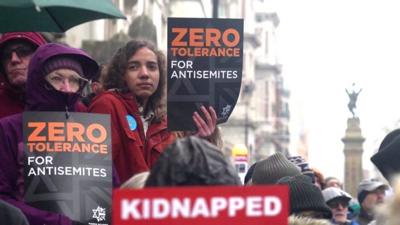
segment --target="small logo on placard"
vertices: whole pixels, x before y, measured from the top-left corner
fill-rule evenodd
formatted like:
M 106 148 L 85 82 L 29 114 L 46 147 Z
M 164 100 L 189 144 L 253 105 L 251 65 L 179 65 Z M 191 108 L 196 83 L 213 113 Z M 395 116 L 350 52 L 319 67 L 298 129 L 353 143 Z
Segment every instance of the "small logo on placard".
M 97 219 L 98 222 L 103 221 L 105 220 L 106 212 L 105 208 L 103 208 L 99 206 L 95 209 L 92 209 L 93 213 L 93 214 L 92 218 Z
M 224 118 L 226 118 L 229 114 L 231 110 L 232 106 L 230 105 L 225 105 L 227 106 L 223 107 L 223 110 L 221 114 L 223 117 Z

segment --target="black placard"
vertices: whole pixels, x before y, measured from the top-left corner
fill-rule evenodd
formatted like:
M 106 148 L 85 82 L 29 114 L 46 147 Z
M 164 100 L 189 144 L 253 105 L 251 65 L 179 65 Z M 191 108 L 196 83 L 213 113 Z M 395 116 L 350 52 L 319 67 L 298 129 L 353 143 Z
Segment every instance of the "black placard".
M 25 201 L 32 206 L 40 209 L 63 214 L 74 220 L 86 224 L 110 224 L 112 195 L 112 165 L 110 115 L 82 113 L 70 113 L 70 117 L 66 119 L 65 112 L 24 112 L 23 117 L 23 127 L 25 159 L 24 175 L 25 181 Z
M 219 19 L 197 18 L 168 18 L 168 63 L 167 67 L 168 71 L 168 102 L 167 106 L 168 114 L 168 130 L 196 130 L 192 117 L 194 112 L 198 111 L 201 115 L 200 106 L 213 106 L 216 111 L 219 124 L 227 121 L 235 106 L 239 95 L 242 77 L 243 43 L 243 19 Z

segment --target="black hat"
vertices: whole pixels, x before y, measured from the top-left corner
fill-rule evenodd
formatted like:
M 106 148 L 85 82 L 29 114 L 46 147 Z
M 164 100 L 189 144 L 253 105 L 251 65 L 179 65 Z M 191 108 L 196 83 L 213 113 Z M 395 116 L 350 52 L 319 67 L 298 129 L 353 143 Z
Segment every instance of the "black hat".
M 399 173 L 400 171 L 400 129 L 396 129 L 387 134 L 383 140 L 379 148 L 378 152 L 371 157 L 371 160 L 379 170 L 385 178 L 389 181 L 395 173 Z
M 254 172 L 254 171 L 256 164 L 257 163 L 255 163 L 251 165 L 247 171 L 247 172 L 244 178 L 244 184 L 247 184 L 251 179 Z
M 311 179 L 305 175 L 298 175 L 291 177 L 285 177 L 279 180 L 277 184 L 286 184 L 289 186 L 290 200 L 290 214 L 297 214 L 306 211 L 313 211 L 318 212 L 323 214 L 324 218 L 329 219 L 332 217 L 331 211 L 327 204 L 326 204 L 320 189 L 311 183 Z
M 300 175 L 300 170 L 297 166 L 292 163 L 282 154 L 278 152 L 265 159 L 258 162 L 255 167 L 252 177 L 252 184 L 274 184 L 282 177 Z

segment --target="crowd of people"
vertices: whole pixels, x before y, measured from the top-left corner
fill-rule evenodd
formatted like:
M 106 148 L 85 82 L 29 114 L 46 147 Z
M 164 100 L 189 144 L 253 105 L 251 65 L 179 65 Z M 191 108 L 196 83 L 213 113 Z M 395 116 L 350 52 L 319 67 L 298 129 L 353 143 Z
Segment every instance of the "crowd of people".
M 167 129 L 166 106 L 166 60 L 164 54 L 149 42 L 141 40 L 132 40 L 117 50 L 108 64 L 100 66 L 86 52 L 63 44 L 49 43 L 41 34 L 33 32 L 4 33 L 0 39 L 0 133 L 0 182 L 0 219 L 11 224 L 52 225 L 80 224 L 64 215 L 39 209 L 31 206 L 24 201 L 24 158 L 22 120 L 24 111 L 83 112 L 109 114 L 111 119 L 111 135 L 114 188 L 142 188 L 158 186 L 225 185 L 285 185 L 289 186 L 290 212 L 289 224 L 391 225 L 396 223 L 392 214 L 382 212 L 379 208 L 386 207 L 393 208 L 400 207 L 398 190 L 394 190 L 395 194 L 387 195 L 391 185 L 378 180 L 370 179 L 364 180 L 359 184 L 357 196 L 352 196 L 344 190 L 342 182 L 333 176 L 325 178 L 318 170 L 313 168 L 300 156 L 288 156 L 277 153 L 255 163 L 250 167 L 242 184 L 233 166 L 220 150 L 220 136 L 217 124 L 217 115 L 213 108 L 202 106 L 199 112 L 194 112 L 192 117 L 197 129 L 196 132 L 172 132 Z M 395 159 L 399 159 L 400 131 L 396 129 L 384 139 L 377 154 L 372 157 L 373 162 L 389 182 L 400 169 Z M 84 97 L 85 88 L 90 85 L 93 92 Z

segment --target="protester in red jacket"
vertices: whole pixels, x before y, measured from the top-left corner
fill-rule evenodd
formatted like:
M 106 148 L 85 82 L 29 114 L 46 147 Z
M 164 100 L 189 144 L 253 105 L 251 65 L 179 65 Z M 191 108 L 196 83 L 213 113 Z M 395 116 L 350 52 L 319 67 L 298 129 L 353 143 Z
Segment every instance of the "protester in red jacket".
M 129 42 L 123 47 L 118 50 L 112 59 L 102 85 L 108 90 L 104 92 L 95 98 L 89 107 L 89 112 L 111 114 L 112 136 L 112 142 L 113 162 L 121 181 L 124 182 L 137 173 L 147 171 L 152 167 L 159 156 L 166 147 L 176 139 L 176 134 L 167 131 L 167 121 L 165 113 L 165 94 L 166 76 L 165 59 L 164 55 L 148 42 L 135 40 Z M 208 110 L 203 106 L 201 110 L 206 120 L 205 122 L 199 114 L 195 111 L 193 118 L 198 130 L 197 135 L 203 137 L 208 137 L 214 132 L 217 118 L 215 111 L 211 106 Z
M 27 78 L 28 65 L 32 55 L 38 47 L 46 43 L 46 41 L 39 33 L 31 32 L 13 32 L 3 34 L 0 39 L 0 72 L 1 76 L 0 81 L 0 105 L 5 107 L 0 107 L 0 118 L 6 117 L 6 116 L 22 112 L 25 105 L 24 97 L 25 99 L 25 86 Z

